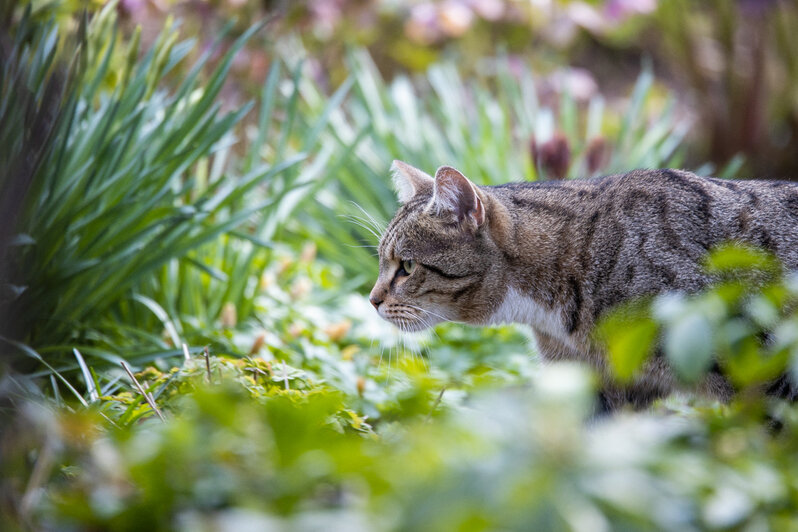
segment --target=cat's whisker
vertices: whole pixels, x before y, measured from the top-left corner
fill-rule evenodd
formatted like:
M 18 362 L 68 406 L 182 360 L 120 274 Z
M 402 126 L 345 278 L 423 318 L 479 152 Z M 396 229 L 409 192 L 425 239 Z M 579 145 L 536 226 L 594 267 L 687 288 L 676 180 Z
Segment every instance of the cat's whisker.
M 409 351 L 414 360 L 418 359 L 421 363 L 427 373 L 429 370 L 428 366 L 425 361 L 423 356 L 421 355 L 420 348 L 408 342 L 408 337 L 404 335 L 400 337 L 400 342 L 405 351 Z M 405 325 L 405 329 L 409 329 L 409 323 L 411 323 L 408 319 L 402 318 L 403 322 Z M 423 319 L 416 317 L 418 319 L 426 326 L 429 326 Z
M 435 330 L 433 324 L 428 320 L 421 316 L 417 316 L 417 319 L 425 326 L 427 330 L 429 330 L 440 340 L 439 336 Z M 424 309 L 420 309 L 418 310 L 422 310 Z
M 406 306 L 425 313 L 438 318 L 444 321 L 450 321 L 445 317 L 441 315 L 420 307 L 413 305 L 407 304 L 403 304 Z
M 382 221 L 378 221 L 376 218 L 357 203 L 351 200 L 350 203 L 359 209 L 371 222 L 373 226 L 377 230 L 382 233 L 388 225 Z
M 378 240 L 379 240 L 380 236 L 373 228 L 367 225 L 365 221 L 351 215 L 340 215 L 341 217 L 354 224 L 366 230 Z
M 361 245 L 355 245 L 347 244 L 344 246 L 352 248 L 368 248 L 377 249 L 378 245 L 371 244 Z
M 349 221 L 356 223 L 365 229 L 369 229 L 372 233 L 377 232 L 380 230 L 378 227 L 373 226 L 369 220 L 353 215 L 340 215 Z
M 420 361 L 426 372 L 429 372 L 429 368 L 421 352 L 421 348 L 417 346 L 408 343 L 407 338 L 403 336 L 402 341 L 406 349 L 410 351 L 414 359 L 418 359 Z M 421 322 L 428 326 L 428 325 L 422 318 Z
M 384 345 L 380 344 L 380 355 L 378 363 L 378 367 L 381 368 L 382 366 L 385 349 Z
M 373 234 L 381 234 L 384 229 L 373 221 L 368 219 L 362 218 L 358 216 L 352 215 L 342 215 L 347 219 L 352 222 L 368 230 Z
M 370 333 L 371 339 L 370 337 L 369 357 L 369 361 L 373 355 L 374 351 L 374 344 L 376 340 L 376 339 L 373 332 Z
M 406 351 L 411 351 L 412 355 L 412 351 L 410 350 L 409 349 L 406 340 L 406 338 L 403 334 L 400 338 L 400 344 L 403 352 Z
M 434 329 L 434 324 L 432 324 L 430 320 L 425 319 L 421 316 L 416 316 L 417 319 L 440 340 L 440 336 L 438 334 Z M 413 305 L 405 304 L 404 306 L 415 309 L 431 316 L 439 318 L 444 321 L 448 321 L 445 317 L 428 310 Z

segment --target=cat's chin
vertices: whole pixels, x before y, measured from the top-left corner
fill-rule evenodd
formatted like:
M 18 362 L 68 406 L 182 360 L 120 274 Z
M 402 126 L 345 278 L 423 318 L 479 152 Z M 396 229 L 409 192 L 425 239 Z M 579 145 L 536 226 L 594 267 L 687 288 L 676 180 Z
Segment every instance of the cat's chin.
M 415 333 L 424 331 L 431 328 L 442 320 L 438 320 L 431 324 L 428 320 L 421 321 L 419 320 L 403 319 L 386 319 L 403 333 Z

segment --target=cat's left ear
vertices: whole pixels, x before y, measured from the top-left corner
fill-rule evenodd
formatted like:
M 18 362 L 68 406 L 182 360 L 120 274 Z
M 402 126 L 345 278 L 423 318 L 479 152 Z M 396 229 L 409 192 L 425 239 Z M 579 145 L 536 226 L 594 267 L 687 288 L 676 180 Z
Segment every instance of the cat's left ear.
M 460 222 L 470 218 L 479 227 L 485 222 L 485 210 L 484 205 L 476 186 L 458 170 L 449 166 L 442 166 L 436 171 L 433 199 L 433 203 L 438 213 L 446 211 L 454 213 Z
M 434 179 L 424 172 L 408 164 L 398 160 L 394 160 L 391 167 L 394 187 L 397 193 L 398 200 L 401 204 L 405 204 L 417 194 L 422 193 L 431 193 L 433 188 Z

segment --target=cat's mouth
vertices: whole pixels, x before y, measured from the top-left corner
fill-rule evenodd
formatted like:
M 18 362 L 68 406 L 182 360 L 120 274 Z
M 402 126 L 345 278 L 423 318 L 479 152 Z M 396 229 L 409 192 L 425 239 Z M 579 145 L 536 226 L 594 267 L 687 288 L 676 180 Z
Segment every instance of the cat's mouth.
M 413 307 L 405 305 L 396 305 L 389 308 L 381 308 L 377 311 L 382 318 L 391 323 L 404 332 L 419 332 L 431 328 L 438 323 L 445 321 L 442 317 L 436 315 L 419 307 Z
M 420 322 L 409 319 L 403 318 L 393 318 L 387 320 L 396 326 L 403 332 L 420 332 L 430 327 Z

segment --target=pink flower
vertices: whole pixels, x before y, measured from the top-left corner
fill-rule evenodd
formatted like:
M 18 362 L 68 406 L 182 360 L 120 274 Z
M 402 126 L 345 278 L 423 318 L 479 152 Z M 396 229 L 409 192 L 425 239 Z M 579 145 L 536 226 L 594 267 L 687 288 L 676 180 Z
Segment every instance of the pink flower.
M 483 19 L 490 21 L 495 21 L 500 19 L 505 13 L 505 6 L 503 0 L 470 0 L 469 4 L 472 10 Z
M 420 44 L 430 44 L 438 40 L 442 34 L 438 22 L 438 17 L 437 10 L 433 4 L 429 3 L 416 4 L 411 8 L 409 17 L 405 23 L 404 28 L 405 34 L 413 41 Z
M 657 0 L 608 0 L 604 7 L 604 11 L 607 17 L 616 21 L 622 20 L 634 15 L 641 14 L 646 14 L 654 11 L 657 7 Z
M 448 0 L 439 6 L 439 16 L 440 26 L 446 35 L 452 37 L 458 37 L 465 33 L 470 27 L 474 18 L 474 14 L 470 7 L 461 1 L 455 0 Z

